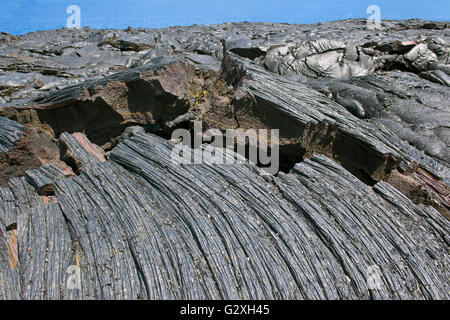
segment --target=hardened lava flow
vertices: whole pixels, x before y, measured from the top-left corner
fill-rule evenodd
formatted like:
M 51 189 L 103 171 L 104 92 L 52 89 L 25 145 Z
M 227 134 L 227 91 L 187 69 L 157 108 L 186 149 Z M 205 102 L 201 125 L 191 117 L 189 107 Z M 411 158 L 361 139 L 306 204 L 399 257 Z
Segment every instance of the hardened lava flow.
M 450 104 L 449 23 L 415 20 L 382 22 L 381 30 L 368 30 L 364 20 L 348 20 L 310 25 L 262 23 L 229 23 L 221 25 L 121 30 L 65 29 L 18 35 L 0 34 L 0 299 L 449 299 L 450 190 Z M 176 129 L 194 130 L 194 123 L 201 123 L 201 130 L 254 129 L 278 130 L 279 171 L 269 175 L 259 163 L 243 160 L 233 164 L 213 164 L 212 155 L 235 158 L 236 145 L 227 151 L 206 143 L 189 150 L 194 158 L 203 157 L 203 163 L 182 164 L 172 161 L 172 150 L 183 141 L 172 138 Z M 261 137 L 271 147 L 272 137 Z

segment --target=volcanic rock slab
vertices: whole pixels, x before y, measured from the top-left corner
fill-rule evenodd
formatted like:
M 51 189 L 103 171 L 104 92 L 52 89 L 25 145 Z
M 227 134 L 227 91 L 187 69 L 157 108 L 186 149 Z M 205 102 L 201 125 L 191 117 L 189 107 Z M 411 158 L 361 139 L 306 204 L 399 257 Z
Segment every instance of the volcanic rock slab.
M 207 163 L 199 165 L 180 165 L 172 163 L 170 156 L 173 145 L 162 138 L 145 134 L 124 141 L 113 150 L 110 162 L 93 164 L 80 175 L 72 179 L 63 178 L 55 181 L 55 199 L 51 202 L 44 201 L 24 179 L 12 179 L 7 187 L 2 189 L 3 206 L 1 247 L 18 251 L 18 264 L 8 250 L 2 250 L 2 297 L 34 299 L 48 298 L 165 299 L 252 299 L 264 298 L 287 299 L 437 299 L 448 298 L 448 221 L 431 207 L 421 209 L 387 183 L 381 182 L 370 188 L 325 156 L 315 156 L 295 166 L 291 173 L 269 178 L 252 164 L 228 165 L 212 165 Z M 67 269 L 71 264 L 81 267 L 81 290 L 67 290 Z M 370 268 L 379 270 L 380 287 L 372 288 L 367 282 Z M 7 243 L 7 226 L 16 226 L 13 245 Z M 194 152 L 199 156 L 200 151 L 211 147 L 206 146 Z

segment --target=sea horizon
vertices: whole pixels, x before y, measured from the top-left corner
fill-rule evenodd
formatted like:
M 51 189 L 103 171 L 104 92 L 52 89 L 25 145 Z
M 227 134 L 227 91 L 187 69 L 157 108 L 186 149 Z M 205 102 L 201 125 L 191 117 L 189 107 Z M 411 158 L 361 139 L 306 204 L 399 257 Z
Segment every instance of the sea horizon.
M 0 5 L 0 31 L 17 35 L 21 35 L 31 32 L 57 29 L 67 27 L 67 20 L 71 14 L 67 13 L 70 6 L 77 6 L 80 10 L 80 26 L 96 29 L 124 29 L 128 27 L 157 29 L 180 26 L 203 25 L 213 25 L 227 23 L 240 23 L 244 22 L 306 24 L 322 23 L 349 19 L 367 19 L 371 15 L 366 11 L 371 6 L 379 7 L 381 20 L 404 20 L 415 19 L 439 21 L 448 21 L 450 4 L 443 0 L 433 1 L 423 8 L 423 3 L 417 0 L 403 1 L 371 0 L 367 1 L 341 0 L 330 3 L 325 0 L 305 0 L 301 1 L 285 0 L 276 0 L 262 1 L 250 0 L 240 4 L 237 0 L 222 1 L 186 0 L 168 0 L 163 3 L 155 0 L 113 0 L 94 3 L 84 0 L 75 1 L 71 0 L 19 0 L 12 2 L 5 2 Z
M 177 25 L 173 25 L 157 27 L 140 26 L 136 26 L 132 27 L 130 26 L 114 28 L 107 28 L 88 26 L 81 26 L 81 28 L 85 28 L 97 30 L 126 30 L 127 28 L 142 29 L 151 29 L 153 30 L 175 28 L 182 27 L 205 26 L 210 26 L 230 24 L 242 24 L 246 23 L 253 24 L 277 24 L 300 25 L 313 25 L 321 23 L 330 23 L 342 21 L 355 20 L 365 20 L 368 18 L 360 17 L 354 18 L 347 18 L 331 20 L 306 23 L 299 22 L 295 23 L 279 21 L 245 21 L 247 20 L 239 21 L 228 21 L 217 23 L 205 24 L 193 23 L 195 24 Z M 382 19 L 381 22 L 386 21 L 407 21 L 416 20 L 428 22 L 428 21 L 443 22 L 450 22 L 450 20 L 446 19 L 437 19 L 429 20 L 431 19 L 411 18 L 407 18 L 403 19 Z M 62 27 L 31 31 L 21 34 L 17 34 L 6 32 L 0 29 L 0 32 L 4 32 L 16 36 L 20 36 L 32 33 L 48 31 L 64 29 L 68 28 L 65 26 L 60 26 Z

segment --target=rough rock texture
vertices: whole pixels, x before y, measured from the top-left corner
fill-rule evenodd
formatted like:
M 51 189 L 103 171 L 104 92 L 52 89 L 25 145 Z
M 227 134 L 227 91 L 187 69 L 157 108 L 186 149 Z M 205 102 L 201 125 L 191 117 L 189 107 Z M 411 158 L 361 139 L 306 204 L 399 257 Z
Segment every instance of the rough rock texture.
M 308 25 L 249 23 L 157 29 L 97 30 L 90 29 L 45 31 L 21 36 L 0 35 L 0 299 L 449 299 L 450 187 L 449 36 L 447 23 L 416 20 L 382 22 L 382 30 L 368 30 L 363 19 Z M 202 121 L 204 129 L 279 129 L 280 172 L 272 176 L 258 163 L 250 163 L 230 150 L 220 150 L 206 144 L 189 151 L 193 159 L 203 159 L 203 164 L 181 164 L 173 162 L 170 154 L 180 141 L 171 140 L 172 131 L 179 128 L 193 129 L 193 120 Z M 217 156 L 239 159 L 236 164 L 215 164 Z M 80 286 L 71 286 L 75 270 L 80 270 Z M 260 136 L 271 144 L 273 138 Z
M 39 129 L 31 128 L 21 125 L 16 122 L 0 117 L 0 186 L 7 184 L 9 178 L 25 175 L 26 170 L 33 169 L 42 165 L 47 165 L 54 164 L 65 170 L 67 166 L 59 160 L 59 150 L 55 142 L 53 137 L 49 134 Z

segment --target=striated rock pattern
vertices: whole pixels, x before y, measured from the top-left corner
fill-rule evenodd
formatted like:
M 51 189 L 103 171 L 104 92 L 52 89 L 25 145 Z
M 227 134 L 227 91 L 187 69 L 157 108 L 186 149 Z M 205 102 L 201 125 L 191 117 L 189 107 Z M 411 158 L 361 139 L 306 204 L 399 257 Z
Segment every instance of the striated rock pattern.
M 450 299 L 450 186 L 449 23 L 415 20 L 382 22 L 382 30 L 367 30 L 364 20 L 348 20 L 312 25 L 246 23 L 157 29 L 95 30 L 91 29 L 46 31 L 19 36 L 0 34 L 0 299 Z M 175 129 L 194 129 L 194 121 L 202 121 L 202 129 L 279 129 L 280 171 L 269 175 L 260 163 L 253 163 L 229 149 L 217 149 L 208 144 L 183 149 L 202 163 L 180 164 L 171 160 L 172 150 L 182 142 L 171 137 Z M 233 164 L 216 164 L 217 157 L 239 160 Z M 272 144 L 272 137 L 259 136 Z

